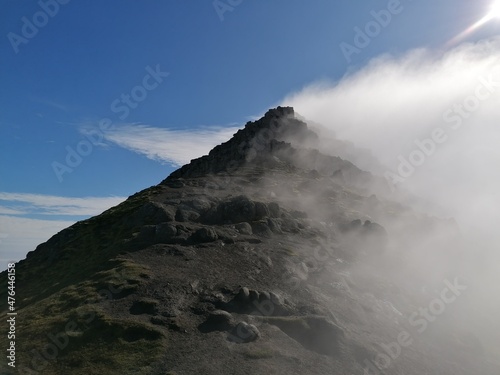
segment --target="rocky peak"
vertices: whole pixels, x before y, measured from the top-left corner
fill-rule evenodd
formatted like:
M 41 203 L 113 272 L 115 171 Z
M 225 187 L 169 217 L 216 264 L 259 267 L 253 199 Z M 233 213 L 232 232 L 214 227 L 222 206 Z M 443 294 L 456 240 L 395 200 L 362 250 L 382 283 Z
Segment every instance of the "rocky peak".
M 209 154 L 193 160 L 188 164 L 171 174 L 168 179 L 196 177 L 227 171 L 229 172 L 249 162 L 256 164 L 268 161 L 277 150 L 292 149 L 294 144 L 300 144 L 305 141 L 312 142 L 317 141 L 318 136 L 308 128 L 307 124 L 295 117 L 294 109 L 290 107 L 278 107 L 268 111 L 261 119 L 249 122 L 228 141 L 212 149 Z
M 261 119 L 248 123 L 226 142 L 172 174 L 164 183 L 145 189 L 98 216 L 77 223 L 52 237 L 16 265 L 19 333 L 19 373 L 56 375 L 97 373 L 104 374 L 130 374 L 131 367 L 144 375 L 173 374 L 246 374 L 263 373 L 313 375 L 320 374 L 467 374 L 500 375 L 493 337 L 481 333 L 493 331 L 495 320 L 462 318 L 474 314 L 477 306 L 465 292 L 460 298 L 462 310 L 446 305 L 446 314 L 438 319 L 436 291 L 442 290 L 444 274 L 460 274 L 458 250 L 465 241 L 454 231 L 444 231 L 439 221 L 375 194 L 375 179 L 346 160 L 325 153 L 338 152 L 334 145 L 323 153 L 313 148 L 318 136 L 287 107 L 269 110 Z M 8 272 L 0 273 L 0 310 L 7 311 Z M 412 322 L 433 322 L 424 335 L 417 332 Z M 445 256 L 457 263 L 456 270 L 448 264 L 438 267 Z M 0 345 L 8 349 L 7 335 L 0 336 Z M 236 172 L 217 176 L 206 175 L 223 171 Z M 11 374 L 4 364 L 0 374 Z M 416 316 L 416 311 L 434 314 Z

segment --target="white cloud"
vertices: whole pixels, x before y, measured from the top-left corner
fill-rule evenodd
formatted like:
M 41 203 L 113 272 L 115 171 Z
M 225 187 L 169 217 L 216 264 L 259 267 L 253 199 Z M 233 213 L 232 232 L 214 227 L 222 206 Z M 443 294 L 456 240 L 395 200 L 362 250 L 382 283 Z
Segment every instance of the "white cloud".
M 27 212 L 19 209 L 13 209 L 5 207 L 0 206 L 0 215 L 23 215 Z
M 123 197 L 83 197 L 79 198 L 71 197 L 63 197 L 37 194 L 13 193 L 0 192 L 0 213 L 12 215 L 27 214 L 59 215 L 72 216 L 90 216 L 100 214 L 105 210 L 122 202 L 127 198 Z
M 235 127 L 226 128 L 218 127 L 205 127 L 196 129 L 176 130 L 171 130 L 163 128 L 158 128 L 145 125 L 126 124 L 115 127 L 104 134 L 106 140 L 113 142 L 122 147 L 143 155 L 153 160 L 170 163 L 175 166 L 181 166 L 191 161 L 192 159 L 200 157 L 206 154 L 215 146 L 230 139 L 233 134 L 239 129 Z
M 54 100 L 49 99 L 45 98 L 33 97 L 31 98 L 34 102 L 38 103 L 43 104 L 48 106 L 65 112 L 69 112 L 69 108 L 67 106 L 60 103 Z
M 356 146 L 367 149 L 383 164 L 382 175 L 389 170 L 396 174 L 405 161 L 408 172 L 398 187 L 412 192 L 421 198 L 422 207 L 416 207 L 414 200 L 410 205 L 418 210 L 454 217 L 459 224 L 462 235 L 435 246 L 423 236 L 413 236 L 411 228 L 393 230 L 391 237 L 408 237 L 408 246 L 398 249 L 405 260 L 400 268 L 423 269 L 422 277 L 429 279 L 434 272 L 444 278 L 451 274 L 463 275 L 471 284 L 468 304 L 473 307 L 475 313 L 467 312 L 469 318 L 460 321 L 460 326 L 476 326 L 484 312 L 493 315 L 500 311 L 498 300 L 492 297 L 498 295 L 499 278 L 498 274 L 500 233 L 497 229 L 500 219 L 500 38 L 472 44 L 464 44 L 448 51 L 417 50 L 400 57 L 384 56 L 376 59 L 359 71 L 345 77 L 336 83 L 323 83 L 312 85 L 285 98 L 283 104 L 293 106 L 299 114 L 334 131 L 338 138 L 353 142 Z M 442 143 L 429 143 L 435 130 L 446 136 Z M 425 154 L 416 142 L 425 140 L 428 147 Z M 397 264 L 399 256 L 387 256 L 380 259 L 390 259 L 389 263 Z M 373 157 L 364 166 L 373 169 Z M 412 254 L 412 247 L 419 250 Z
M 396 172 L 401 163 L 400 156 L 408 160 L 413 151 L 419 150 L 414 141 L 430 138 L 433 130 L 442 129 L 448 140 L 438 145 L 400 186 L 410 190 L 444 207 L 448 214 L 456 217 L 463 223 L 490 228 L 489 223 L 500 222 L 500 212 L 490 207 L 499 207 L 500 175 L 497 168 L 500 163 L 500 132 L 498 126 L 500 115 L 500 38 L 472 44 L 464 44 L 445 53 L 426 50 L 412 51 L 401 57 L 383 56 L 374 60 L 361 70 L 345 77 L 336 83 L 317 83 L 285 98 L 283 104 L 293 106 L 299 114 L 334 131 L 340 139 L 351 141 L 357 146 L 371 150 L 378 160 L 392 172 Z

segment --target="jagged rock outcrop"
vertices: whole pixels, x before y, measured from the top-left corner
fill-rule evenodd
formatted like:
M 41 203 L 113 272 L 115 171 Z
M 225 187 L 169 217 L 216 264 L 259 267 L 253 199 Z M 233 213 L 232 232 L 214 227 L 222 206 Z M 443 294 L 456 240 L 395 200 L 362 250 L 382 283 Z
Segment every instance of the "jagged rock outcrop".
M 259 121 L 249 122 L 228 141 L 216 147 L 207 155 L 194 160 L 171 174 L 168 180 L 201 176 L 213 173 L 230 172 L 249 162 L 256 164 L 260 162 L 269 162 L 269 155 L 280 150 L 287 149 L 291 147 L 287 141 L 294 140 L 298 142 L 302 140 L 311 140 L 317 138 L 316 134 L 309 129 L 305 123 L 295 118 L 293 108 L 287 107 L 279 107 L 268 111 Z

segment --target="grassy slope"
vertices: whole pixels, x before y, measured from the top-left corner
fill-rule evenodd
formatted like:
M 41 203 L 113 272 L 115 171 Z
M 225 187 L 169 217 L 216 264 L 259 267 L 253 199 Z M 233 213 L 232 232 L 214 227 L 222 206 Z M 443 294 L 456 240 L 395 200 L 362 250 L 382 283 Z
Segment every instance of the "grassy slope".
M 25 260 L 16 265 L 16 293 L 17 323 L 16 328 L 17 366 L 38 370 L 40 374 L 57 375 L 80 374 L 78 368 L 86 369 L 81 374 L 144 374 L 167 343 L 164 334 L 152 326 L 131 320 L 111 318 L 101 306 L 107 299 L 118 299 L 136 290 L 150 275 L 148 269 L 133 262 L 121 258 L 123 239 L 132 235 L 134 228 L 123 228 L 121 219 L 142 205 L 156 189 L 151 188 L 133 196 L 123 203 L 94 218 L 78 223 L 56 235 Z M 4 271 L 0 276 L 0 291 L 1 311 L 5 315 L 7 296 L 7 275 Z M 2 348 L 8 347 L 6 335 L 1 334 L 0 343 Z M 3 319 L 0 332 L 7 332 L 7 323 Z M 1 373 L 9 373 L 2 360 Z M 52 345 L 58 340 L 59 347 Z M 27 369 L 23 373 L 32 373 Z M 44 360 L 40 355 L 51 360 Z

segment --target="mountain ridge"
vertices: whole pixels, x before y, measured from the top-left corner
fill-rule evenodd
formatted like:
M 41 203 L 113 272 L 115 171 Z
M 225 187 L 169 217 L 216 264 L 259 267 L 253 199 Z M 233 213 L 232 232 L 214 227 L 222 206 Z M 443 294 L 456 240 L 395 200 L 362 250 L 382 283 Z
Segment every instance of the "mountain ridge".
M 429 290 L 443 289 L 443 276 L 458 271 L 450 264 L 443 269 L 428 266 L 442 257 L 459 254 L 460 235 L 444 221 L 424 215 L 382 196 L 379 178 L 338 157 L 326 155 L 311 147 L 319 138 L 303 120 L 297 119 L 292 108 L 280 107 L 268 111 L 262 119 L 248 123 L 229 140 L 169 175 L 164 181 L 133 195 L 119 205 L 57 233 L 17 264 L 19 325 L 19 373 L 61 374 L 248 374 L 271 373 L 307 374 L 382 373 L 496 374 L 499 368 L 476 335 L 452 323 L 461 317 L 449 309 L 447 319 L 440 319 L 428 336 L 419 335 L 408 319 L 419 306 L 427 306 L 434 295 L 422 292 L 422 284 Z M 396 341 L 403 330 L 415 341 L 411 348 L 393 358 L 380 347 Z M 6 271 L 0 274 L 1 300 L 5 300 Z M 385 367 L 382 362 L 387 357 L 390 363 Z

